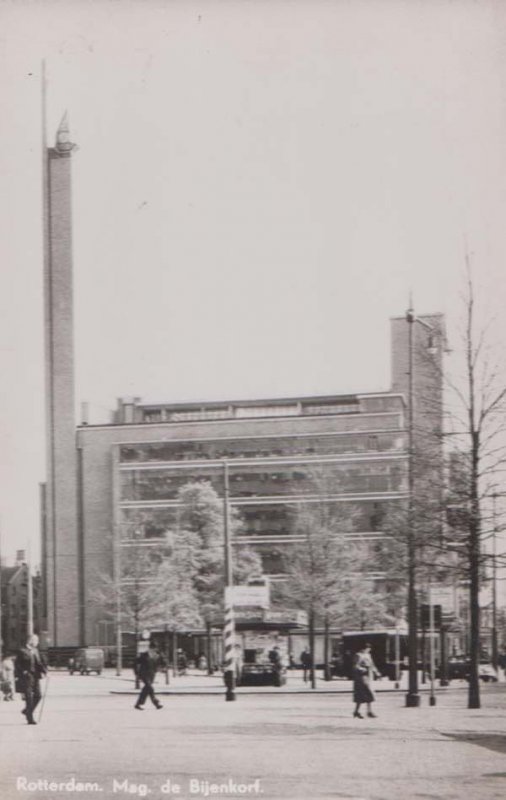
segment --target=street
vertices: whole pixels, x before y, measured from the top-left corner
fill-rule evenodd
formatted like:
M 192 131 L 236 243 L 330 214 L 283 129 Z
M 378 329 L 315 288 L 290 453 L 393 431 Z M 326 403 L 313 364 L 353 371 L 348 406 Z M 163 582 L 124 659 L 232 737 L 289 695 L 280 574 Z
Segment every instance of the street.
M 465 685 L 459 682 L 438 694 L 436 707 L 430 707 L 426 691 L 419 709 L 405 709 L 403 691 L 378 691 L 374 707 L 378 719 L 353 719 L 351 695 L 334 680 L 331 691 L 306 692 L 299 677 L 290 677 L 286 692 L 258 689 L 238 690 L 236 702 L 225 702 L 219 677 L 206 678 L 213 691 L 199 690 L 205 679 L 189 676 L 172 680 L 167 688 L 161 675 L 156 685 L 164 707 L 160 711 L 148 704 L 141 712 L 134 710 L 135 695 L 131 673 L 119 678 L 110 673 L 99 676 L 72 676 L 52 671 L 41 722 L 36 726 L 25 725 L 21 700 L 0 703 L 1 797 L 10 800 L 38 796 L 48 798 L 100 793 L 102 797 L 200 798 L 204 797 L 345 798 L 376 800 L 403 798 L 502 798 L 506 791 L 506 683 L 483 686 L 481 710 L 467 711 Z

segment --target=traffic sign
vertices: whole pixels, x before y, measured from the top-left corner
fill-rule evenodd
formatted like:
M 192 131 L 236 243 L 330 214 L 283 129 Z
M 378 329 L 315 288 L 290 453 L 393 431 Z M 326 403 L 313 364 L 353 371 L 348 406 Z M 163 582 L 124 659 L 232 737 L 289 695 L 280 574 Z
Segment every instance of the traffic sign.
M 269 608 L 270 602 L 268 585 L 259 586 L 245 585 L 238 585 L 236 586 L 226 587 L 226 599 L 235 607 L 252 607 Z

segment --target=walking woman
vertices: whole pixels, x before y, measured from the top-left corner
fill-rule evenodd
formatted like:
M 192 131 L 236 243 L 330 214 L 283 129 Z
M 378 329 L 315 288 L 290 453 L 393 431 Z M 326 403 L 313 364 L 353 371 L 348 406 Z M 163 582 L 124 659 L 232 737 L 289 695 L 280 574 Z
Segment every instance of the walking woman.
M 356 705 L 353 716 L 357 718 L 363 718 L 360 709 L 361 704 L 366 703 L 368 708 L 367 717 L 376 717 L 371 708 L 371 703 L 375 701 L 375 696 L 371 686 L 372 681 L 376 675 L 379 677 L 379 673 L 373 661 L 371 654 L 371 645 L 367 643 L 355 654 L 353 668 L 354 690 L 354 701 Z

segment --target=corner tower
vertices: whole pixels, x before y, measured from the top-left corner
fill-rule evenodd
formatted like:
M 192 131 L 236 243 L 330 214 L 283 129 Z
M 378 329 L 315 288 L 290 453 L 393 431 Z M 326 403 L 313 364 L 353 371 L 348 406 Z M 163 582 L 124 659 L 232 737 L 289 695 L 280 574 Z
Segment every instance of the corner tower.
M 71 158 L 74 147 L 70 140 L 66 113 L 58 129 L 54 147 L 46 147 L 44 123 L 43 164 L 44 278 L 45 379 L 46 383 L 46 460 L 45 523 L 43 530 L 43 565 L 45 590 L 48 643 L 50 647 L 75 646 L 81 642 L 82 627 L 80 602 L 81 592 L 81 579 L 79 564 L 77 500 L 77 468 L 75 436 L 72 237 L 71 212 Z

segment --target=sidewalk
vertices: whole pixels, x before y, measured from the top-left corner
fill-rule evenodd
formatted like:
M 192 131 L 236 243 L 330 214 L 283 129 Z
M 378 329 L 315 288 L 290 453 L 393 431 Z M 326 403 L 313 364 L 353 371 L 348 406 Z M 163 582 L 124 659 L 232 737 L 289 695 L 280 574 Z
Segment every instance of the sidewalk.
M 352 800 L 405 800 L 409 798 L 451 800 L 464 797 L 494 800 L 504 797 L 506 738 L 506 684 L 486 684 L 482 686 L 481 709 L 467 709 L 466 683 L 460 682 L 437 691 L 437 706 L 430 706 L 428 694 L 422 684 L 420 708 L 405 708 L 405 687 L 396 691 L 388 681 L 378 681 L 374 718 L 354 719 L 350 682 L 334 680 L 329 684 L 319 680 L 315 692 L 305 686 L 300 673 L 290 674 L 287 688 L 242 687 L 237 690 L 237 702 L 226 702 L 221 675 L 191 674 L 174 680 L 166 687 L 163 674 L 158 676 L 156 687 L 163 701 L 160 712 L 148 703 L 142 715 L 134 710 L 134 678 L 130 669 L 117 677 L 111 669 L 100 675 L 83 676 L 52 670 L 43 691 L 47 693 L 40 724 L 32 729 L 21 716 L 22 701 L 0 703 L 0 747 L 2 754 L 0 793 L 2 800 L 20 800 L 19 781 L 74 781 L 94 783 L 103 800 L 133 794 L 161 800 L 169 794 L 160 788 L 169 782 L 182 788 L 173 794 L 185 800 L 199 795 L 189 789 L 191 780 L 202 786 L 232 782 L 247 785 L 258 780 L 264 800 Z M 70 796 L 62 791 L 44 795 L 52 800 Z
M 316 688 L 312 690 L 310 682 L 303 682 L 303 670 L 289 670 L 286 685 L 281 688 L 267 685 L 248 685 L 236 687 L 237 695 L 254 694 L 320 694 L 351 693 L 353 689 L 353 681 L 335 678 L 327 682 L 321 677 L 321 670 L 317 672 Z M 158 673 L 155 686 L 156 694 L 183 695 L 211 695 L 224 693 L 225 689 L 221 672 L 210 676 L 204 673 L 193 671 L 189 674 L 175 677 L 170 673 L 168 685 L 165 681 L 164 673 Z M 103 676 L 112 682 L 109 691 L 113 694 L 136 694 L 134 677 L 130 671 L 126 669 L 121 676 L 117 676 L 111 671 Z M 374 682 L 374 690 L 378 693 L 389 692 L 398 693 L 407 692 L 408 672 L 403 672 L 398 689 L 393 681 L 383 678 Z M 440 687 L 438 682 L 435 682 L 434 689 L 437 694 L 457 689 L 462 690 L 468 686 L 465 680 L 452 681 L 448 687 Z M 419 692 L 424 695 L 430 693 L 430 682 L 422 683 L 419 675 Z

